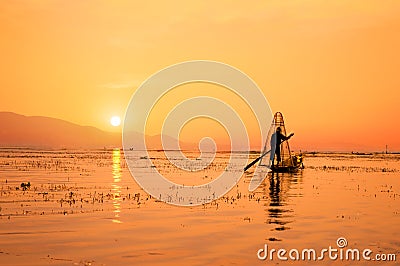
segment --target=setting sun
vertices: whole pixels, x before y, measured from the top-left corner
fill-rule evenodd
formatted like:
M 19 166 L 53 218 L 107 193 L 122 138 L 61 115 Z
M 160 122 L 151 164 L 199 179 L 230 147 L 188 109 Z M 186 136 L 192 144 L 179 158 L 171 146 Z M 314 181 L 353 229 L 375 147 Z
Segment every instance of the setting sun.
M 120 125 L 121 124 L 121 120 L 119 116 L 113 116 L 112 118 L 111 116 L 110 122 L 112 126 L 116 127 Z

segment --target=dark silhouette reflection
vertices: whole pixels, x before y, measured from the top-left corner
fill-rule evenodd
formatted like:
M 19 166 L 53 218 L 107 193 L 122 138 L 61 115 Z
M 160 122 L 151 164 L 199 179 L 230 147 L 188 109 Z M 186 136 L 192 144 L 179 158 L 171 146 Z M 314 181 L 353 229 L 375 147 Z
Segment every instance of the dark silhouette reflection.
M 286 224 L 292 223 L 294 219 L 294 215 L 292 207 L 294 201 L 288 201 L 293 197 L 298 197 L 302 195 L 298 191 L 298 186 L 301 182 L 301 172 L 289 174 L 289 173 L 268 173 L 269 190 L 266 190 L 265 193 L 268 194 L 270 200 L 267 204 L 268 208 L 266 209 L 268 216 L 267 223 L 277 225 L 273 230 L 281 231 L 291 229 Z
M 271 202 L 270 201 L 270 206 L 281 206 L 281 199 L 280 190 L 281 192 L 280 183 L 280 179 L 281 177 L 277 174 L 279 173 L 272 173 L 270 177 L 269 178 L 270 185 L 269 190 L 269 194 Z

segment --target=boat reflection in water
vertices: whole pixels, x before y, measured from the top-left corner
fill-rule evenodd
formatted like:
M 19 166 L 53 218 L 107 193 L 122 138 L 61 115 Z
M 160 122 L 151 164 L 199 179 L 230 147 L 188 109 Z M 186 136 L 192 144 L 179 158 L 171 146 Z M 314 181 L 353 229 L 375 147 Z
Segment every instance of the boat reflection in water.
M 297 192 L 298 186 L 302 181 L 302 171 L 295 173 L 269 173 L 267 178 L 269 183 L 269 190 L 265 190 L 265 193 L 268 194 L 270 200 L 269 205 L 267 202 L 267 210 L 268 216 L 267 223 L 272 224 L 276 226 L 273 230 L 280 231 L 291 229 L 286 224 L 292 223 L 294 218 L 293 209 L 291 208 L 290 199 L 294 197 L 302 197 L 302 194 Z
M 113 203 L 114 211 L 113 209 L 114 215 L 114 219 L 113 217 L 112 222 L 117 223 L 123 223 L 120 221 L 121 203 L 121 188 L 120 183 L 122 174 L 121 173 L 121 163 L 120 165 L 121 156 L 120 149 L 114 149 L 112 152 L 112 163 L 113 161 L 112 168 L 113 181 L 112 185 Z

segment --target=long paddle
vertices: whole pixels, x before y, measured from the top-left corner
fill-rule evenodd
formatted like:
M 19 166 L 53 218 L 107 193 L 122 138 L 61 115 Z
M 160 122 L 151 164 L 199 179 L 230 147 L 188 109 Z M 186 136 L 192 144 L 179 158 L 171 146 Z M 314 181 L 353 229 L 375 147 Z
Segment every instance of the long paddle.
M 245 171 L 251 167 L 255 164 L 267 154 L 272 150 L 270 150 L 266 152 L 256 159 L 249 164 L 244 168 L 244 172 Z

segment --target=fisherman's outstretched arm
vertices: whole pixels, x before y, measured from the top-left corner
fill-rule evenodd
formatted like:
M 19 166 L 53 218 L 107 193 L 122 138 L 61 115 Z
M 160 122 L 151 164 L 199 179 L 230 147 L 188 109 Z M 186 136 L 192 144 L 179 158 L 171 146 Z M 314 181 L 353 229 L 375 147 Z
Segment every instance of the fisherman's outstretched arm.
M 288 136 L 283 136 L 282 140 L 283 138 L 283 140 L 287 140 L 291 138 L 294 134 L 295 133 L 292 133 Z

